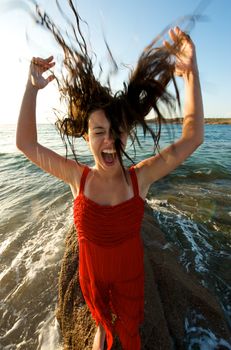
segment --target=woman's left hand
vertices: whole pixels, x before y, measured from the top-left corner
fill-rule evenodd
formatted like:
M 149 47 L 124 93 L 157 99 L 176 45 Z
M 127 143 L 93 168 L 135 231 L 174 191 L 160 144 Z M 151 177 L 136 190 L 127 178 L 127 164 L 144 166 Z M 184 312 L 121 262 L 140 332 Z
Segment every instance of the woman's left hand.
M 172 50 L 175 57 L 175 74 L 178 76 L 182 76 L 191 72 L 197 73 L 198 69 L 197 66 L 195 46 L 189 35 L 181 31 L 179 27 L 174 28 L 169 30 L 169 37 L 174 42 L 172 46 L 168 41 L 164 41 L 164 46 L 170 50 Z

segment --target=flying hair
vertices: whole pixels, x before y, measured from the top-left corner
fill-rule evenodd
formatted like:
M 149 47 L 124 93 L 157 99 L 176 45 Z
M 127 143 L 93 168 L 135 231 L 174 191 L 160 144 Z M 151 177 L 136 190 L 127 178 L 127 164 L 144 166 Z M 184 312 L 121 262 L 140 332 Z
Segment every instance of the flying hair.
M 65 115 L 56 114 L 57 118 L 56 125 L 65 144 L 67 157 L 67 145 L 68 143 L 77 162 L 78 162 L 74 147 L 74 139 L 85 136 L 88 132 L 88 122 L 90 114 L 96 110 L 103 110 L 107 119 L 110 123 L 111 133 L 113 137 L 118 158 L 125 174 L 122 158 L 124 154 L 132 163 L 132 160 L 122 147 L 120 136 L 122 130 L 130 136 L 135 150 L 135 140 L 141 146 L 136 132 L 139 125 L 142 129 L 144 136 L 149 133 L 153 139 L 154 153 L 159 149 L 159 143 L 161 132 L 161 126 L 165 119 L 161 111 L 161 104 L 166 107 L 170 115 L 175 109 L 177 103 L 180 108 L 180 95 L 174 75 L 175 65 L 174 58 L 180 46 L 180 40 L 169 48 L 159 44 L 161 40 L 173 24 L 168 26 L 144 49 L 139 58 L 136 67 L 131 71 L 127 82 L 123 82 L 123 89 L 114 93 L 110 85 L 110 77 L 109 75 L 106 84 L 102 84 L 99 77 L 97 78 L 94 73 L 94 64 L 96 55 L 89 49 L 82 31 L 82 25 L 87 23 L 81 19 L 73 0 L 67 0 L 74 19 L 74 22 L 65 14 L 58 0 L 56 0 L 57 8 L 63 18 L 71 29 L 69 33 L 61 31 L 49 15 L 43 11 L 36 1 L 30 0 L 36 10 L 30 8 L 30 12 L 37 24 L 48 30 L 63 51 L 63 69 L 60 77 L 56 77 L 61 99 L 67 106 Z M 209 1 L 201 1 L 194 14 L 178 19 L 177 24 L 184 24 L 188 34 L 197 21 L 203 18 L 200 14 Z M 114 73 L 119 70 L 105 37 L 104 39 Z M 155 130 L 151 127 L 146 118 L 152 110 L 156 116 L 156 126 Z M 173 94 L 168 91 L 169 82 L 173 83 Z

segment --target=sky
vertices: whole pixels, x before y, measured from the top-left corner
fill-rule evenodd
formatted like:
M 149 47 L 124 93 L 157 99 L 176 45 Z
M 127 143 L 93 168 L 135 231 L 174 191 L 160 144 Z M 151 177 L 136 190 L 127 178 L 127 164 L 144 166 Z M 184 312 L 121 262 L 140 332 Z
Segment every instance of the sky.
M 145 46 L 168 25 L 178 23 L 179 18 L 193 14 L 198 5 L 202 4 L 202 17 L 191 30 L 190 34 L 196 46 L 197 55 L 204 105 L 205 117 L 209 118 L 218 117 L 231 117 L 231 96 L 230 92 L 231 78 L 230 60 L 231 54 L 231 0 L 212 0 L 208 1 L 186 0 L 125 0 L 110 1 L 106 0 L 75 0 L 81 18 L 87 21 L 88 25 L 83 28 L 88 41 L 99 59 L 105 66 L 107 71 L 107 53 L 103 38 L 104 35 L 119 66 L 120 70 L 118 76 L 114 78 L 113 84 L 116 89 L 121 89 L 129 73 L 122 63 L 134 67 L 140 54 Z M 49 57 L 52 53 L 57 61 L 60 57 L 61 51 L 54 42 L 50 35 L 32 21 L 28 13 L 19 6 L 23 1 L 17 0 L 0 0 L 0 37 L 1 43 L 0 66 L 0 76 L 1 80 L 0 89 L 0 124 L 16 123 L 27 79 L 30 61 L 32 56 Z M 39 92 L 37 104 L 37 123 L 51 123 L 54 119 L 52 108 L 60 108 L 57 86 L 53 81 L 49 86 Z M 65 25 L 58 13 L 54 0 L 38 0 L 39 4 L 46 10 L 60 27 L 65 30 Z M 59 0 L 65 13 L 68 14 L 67 0 Z M 187 23 L 182 21 L 181 26 L 183 30 L 187 28 Z M 29 42 L 26 37 L 27 32 L 29 36 Z

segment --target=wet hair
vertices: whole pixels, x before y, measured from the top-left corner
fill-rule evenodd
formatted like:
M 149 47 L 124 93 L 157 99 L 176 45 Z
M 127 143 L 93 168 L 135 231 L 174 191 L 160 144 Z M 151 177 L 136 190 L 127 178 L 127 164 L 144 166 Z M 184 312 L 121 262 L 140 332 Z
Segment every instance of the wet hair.
M 152 137 L 154 145 L 154 152 L 158 149 L 161 131 L 161 125 L 165 120 L 161 110 L 161 103 L 171 112 L 175 107 L 176 101 L 180 107 L 179 93 L 174 76 L 174 54 L 178 51 L 178 42 L 170 49 L 163 46 L 157 46 L 160 36 L 153 40 L 143 51 L 139 58 L 135 69 L 131 71 L 128 81 L 123 83 L 123 90 L 113 93 L 110 84 L 110 76 L 106 84 L 102 85 L 100 81 L 100 73 L 97 79 L 94 73 L 94 67 L 95 55 L 89 52 L 81 27 L 83 22 L 72 0 L 67 1 L 76 21 L 74 26 L 64 13 L 58 1 L 56 1 L 59 11 L 71 27 L 72 38 L 66 33 L 64 35 L 47 13 L 42 11 L 40 7 L 33 1 L 36 5 L 36 22 L 49 30 L 63 51 L 64 55 L 63 63 L 64 69 L 60 78 L 56 77 L 61 97 L 67 104 L 67 115 L 57 117 L 56 125 L 66 146 L 69 145 L 77 162 L 78 162 L 74 147 L 74 138 L 83 137 L 88 131 L 88 122 L 90 114 L 94 111 L 100 109 L 104 111 L 106 117 L 110 123 L 111 133 L 115 141 L 115 147 L 119 161 L 125 174 L 122 158 L 124 154 L 132 163 L 132 160 L 123 148 L 120 138 L 121 129 L 129 135 L 135 149 L 135 140 L 140 145 L 137 135 L 137 127 L 141 125 L 144 136 L 148 132 Z M 155 132 L 145 118 L 152 109 L 156 114 L 156 129 Z M 106 41 L 105 41 L 115 72 L 118 68 Z M 173 82 L 175 93 L 171 94 L 166 90 L 170 82 Z M 162 33 L 166 32 L 168 28 Z

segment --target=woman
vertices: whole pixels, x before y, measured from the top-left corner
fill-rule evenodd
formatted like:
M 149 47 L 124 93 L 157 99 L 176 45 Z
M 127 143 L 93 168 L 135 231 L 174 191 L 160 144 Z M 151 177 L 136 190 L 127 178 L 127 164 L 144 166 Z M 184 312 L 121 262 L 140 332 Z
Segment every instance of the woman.
M 168 32 L 173 44 L 165 41 L 162 49 L 153 53 L 150 47 L 146 48 L 124 92 L 113 96 L 108 88 L 103 88 L 93 76 L 91 62 L 83 44 L 78 55 L 68 55 L 66 63 L 69 71 L 76 79 L 66 79 L 60 90 L 68 99 L 69 117 L 57 123 L 62 133 L 68 136 L 83 136 L 88 144 L 94 159 L 94 165 L 90 168 L 77 161 L 65 158 L 39 144 L 37 140 L 36 121 L 36 100 L 38 91 L 47 86 L 54 78 L 53 74 L 45 79 L 42 74 L 54 66 L 53 56 L 46 59 L 33 58 L 30 67 L 29 76 L 18 121 L 17 132 L 17 147 L 34 163 L 44 170 L 69 184 L 74 198 L 74 218 L 78 233 L 80 252 L 79 277 L 83 295 L 98 326 L 93 345 L 93 350 L 103 350 L 106 337 L 108 350 L 112 348 L 114 333 L 119 336 L 123 349 L 128 350 L 139 350 L 141 346 L 139 331 L 139 327 L 143 320 L 144 292 L 143 248 L 139 233 L 144 210 L 144 201 L 151 184 L 168 174 L 186 159 L 203 141 L 203 110 L 201 92 L 194 45 L 189 36 L 176 27 Z M 169 81 L 173 79 L 173 68 L 175 75 L 182 76 L 185 86 L 185 95 L 184 118 L 181 137 L 174 143 L 157 154 L 129 168 L 124 167 L 122 157 L 125 152 L 127 139 L 137 125 L 141 125 L 145 131 L 150 130 L 157 146 L 159 139 L 146 124 L 145 117 L 152 107 L 161 119 L 157 101 L 160 99 L 167 104 L 171 104 L 171 99 L 166 90 Z M 70 54 L 71 50 L 61 42 L 61 46 Z M 56 39 L 60 37 L 58 32 L 53 32 Z M 174 63 L 167 59 L 171 56 L 175 59 Z

